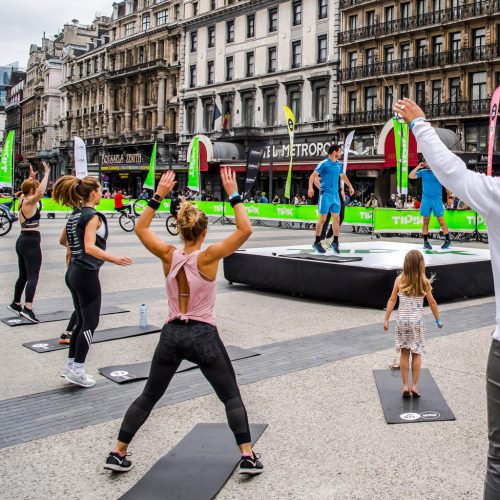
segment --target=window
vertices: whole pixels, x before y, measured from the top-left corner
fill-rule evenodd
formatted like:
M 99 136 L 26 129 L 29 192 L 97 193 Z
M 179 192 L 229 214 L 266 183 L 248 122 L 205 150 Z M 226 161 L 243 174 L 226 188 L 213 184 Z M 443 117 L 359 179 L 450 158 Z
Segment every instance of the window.
M 350 16 L 349 17 L 349 30 L 352 31 L 356 30 L 357 28 L 357 15 L 352 15 Z
M 230 57 L 226 57 L 226 81 L 229 81 L 233 80 L 234 76 L 234 60 L 233 56 L 228 56 Z
M 90 59 L 86 61 L 86 76 L 89 76 L 91 73 L 91 61 Z
M 385 68 L 386 72 L 391 73 L 393 70 L 394 52 L 394 48 L 393 46 L 389 46 L 384 48 L 384 52 Z
M 470 77 L 471 88 L 471 92 L 470 99 L 473 101 L 477 101 L 486 99 L 486 72 L 479 72 L 475 73 L 472 73 Z
M 266 92 L 264 95 L 264 118 L 266 126 L 274 126 L 276 123 L 276 105 L 277 97 L 275 91 L 271 92 Z
M 125 25 L 125 36 L 129 36 L 134 34 L 135 30 L 135 22 L 131 22 L 126 24 Z
M 194 102 L 190 102 L 186 104 L 187 126 L 187 132 L 191 134 L 195 132 L 196 118 L 196 105 Z
M 472 152 L 476 152 L 480 151 L 484 152 L 487 148 L 487 125 L 470 124 L 465 126 L 465 135 L 466 151 Z
M 211 132 L 213 129 L 214 104 L 212 100 L 206 99 L 203 104 L 203 127 L 206 132 Z
M 149 13 L 145 13 L 142 17 L 142 30 L 146 30 L 150 28 L 151 24 L 150 18 L 150 14 Z
M 450 107 L 449 112 L 451 114 L 458 114 L 458 102 L 460 98 L 460 78 L 449 78 L 449 103 Z
M 255 37 L 255 15 L 253 14 L 247 16 L 247 38 L 251 38 Z
M 385 86 L 384 89 L 384 108 L 387 112 L 389 109 L 392 115 L 393 99 L 393 86 Z
M 328 0 L 318 0 L 318 19 L 326 19 L 328 16 Z
M 357 52 L 350 52 L 348 61 L 349 67 L 349 77 L 350 79 L 354 79 L 356 75 L 355 74 L 355 69 L 357 66 Z
M 301 121 L 301 91 L 297 89 L 298 90 L 291 90 L 288 97 L 289 101 L 290 108 L 293 113 L 295 118 L 295 122 L 298 123 Z
M 409 97 L 409 85 L 407 84 L 401 84 L 399 93 L 400 99 L 407 98 Z
M 435 116 L 439 111 L 439 109 L 441 102 L 441 95 L 442 89 L 441 80 L 434 80 L 431 82 L 432 86 L 432 111 Z
M 296 41 L 292 42 L 292 68 L 299 68 L 301 65 L 301 58 L 302 52 L 301 41 Z
M 271 32 L 276 32 L 278 29 L 278 8 L 275 7 L 268 10 L 268 30 L 271 34 Z
M 167 10 L 163 10 L 161 11 L 156 13 L 156 25 L 161 25 L 166 24 L 168 17 L 168 12 Z
M 140 47 L 138 53 L 138 63 L 141 64 L 145 62 L 145 54 L 144 47 Z
M 356 113 L 357 109 L 357 92 L 355 91 L 350 91 L 348 95 L 349 102 L 348 103 L 349 114 L 353 114 Z
M 226 22 L 226 42 L 229 43 L 233 43 L 234 41 L 234 20 L 231 20 Z
M 373 75 L 374 74 L 375 54 L 375 50 L 374 48 L 370 48 L 365 51 L 365 62 L 368 67 L 367 70 L 367 76 Z
M 408 2 L 404 2 L 406 3 L 402 3 L 400 7 L 400 16 L 402 20 L 408 20 L 408 19 L 410 16 L 410 3 Z M 406 25 L 405 22 L 404 25 Z
M 181 16 L 180 15 L 180 4 L 175 4 L 174 9 L 174 16 L 175 20 L 180 20 Z
M 297 0 L 293 2 L 292 9 L 293 9 L 292 16 L 292 24 L 293 26 L 297 26 L 301 25 L 302 21 L 302 2 L 301 0 L 297 1 Z
M 215 38 L 216 34 L 215 30 L 215 26 L 209 26 L 207 29 L 207 42 L 208 48 L 212 48 L 215 47 Z
M 456 63 L 459 62 L 460 58 L 461 34 L 460 32 L 450 33 L 450 47 L 452 63 Z
M 477 59 L 483 59 L 485 54 L 486 46 L 485 48 L 486 35 L 484 27 L 482 28 L 473 30 L 473 36 L 474 58 Z
M 402 43 L 401 45 L 400 43 L 401 59 L 403 60 L 408 59 L 410 56 L 410 44 L 408 43 Z
M 322 63 L 326 62 L 327 58 L 327 35 L 320 35 L 319 37 L 318 35 L 317 46 L 317 61 L 318 63 Z
M 443 37 L 441 36 L 435 36 L 433 37 L 432 38 L 432 45 L 433 61 L 434 65 L 439 66 L 441 63 L 441 54 L 443 46 Z
M 197 36 L 197 31 L 194 31 L 190 33 L 190 51 L 192 52 L 196 52 L 197 50 L 198 37 Z
M 254 127 L 254 113 L 255 101 L 252 95 L 246 95 L 243 99 L 243 115 L 242 119 L 244 127 Z
M 423 17 L 425 13 L 425 4 L 426 0 L 417 0 L 416 11 L 417 11 L 417 15 L 419 18 Z M 417 21 L 421 22 L 420 18 L 419 20 Z
M 433 0 L 433 12 L 436 13 L 441 11 L 442 7 L 442 5 L 441 0 Z
M 207 64 L 207 84 L 214 84 L 215 80 L 215 65 L 214 61 L 208 61 Z
M 272 73 L 276 72 L 277 68 L 277 51 L 276 47 L 272 47 L 268 48 L 268 73 Z
M 424 67 L 425 65 L 425 56 L 427 52 L 427 40 L 425 39 L 421 39 L 416 41 L 416 53 L 417 57 L 416 66 L 417 68 Z
M 216 1 L 217 0 L 211 0 L 210 5 L 211 11 L 215 10 L 217 8 Z
M 328 111 L 328 90 L 326 85 L 316 85 L 313 89 L 313 98 L 314 120 L 317 121 L 325 121 Z
M 197 77 L 196 72 L 196 65 L 192 65 L 190 66 L 189 77 L 189 84 L 190 88 L 192 88 L 196 87 L 196 81 Z
M 416 82 L 416 102 L 422 109 L 425 105 L 425 82 Z
M 250 77 L 254 76 L 255 68 L 255 57 L 254 52 L 248 52 L 246 55 L 246 77 Z
M 375 25 L 375 12 L 374 10 L 366 12 L 366 14 L 367 26 L 371 27 Z
M 385 8 L 385 22 L 391 26 L 392 26 L 394 19 L 394 6 L 389 6 Z
M 377 94 L 377 86 L 365 87 L 365 110 L 367 113 L 367 118 L 372 117 L 374 112 L 376 108 Z
M 193 16 L 197 16 L 198 14 L 198 2 L 193 2 L 192 4 L 192 8 Z

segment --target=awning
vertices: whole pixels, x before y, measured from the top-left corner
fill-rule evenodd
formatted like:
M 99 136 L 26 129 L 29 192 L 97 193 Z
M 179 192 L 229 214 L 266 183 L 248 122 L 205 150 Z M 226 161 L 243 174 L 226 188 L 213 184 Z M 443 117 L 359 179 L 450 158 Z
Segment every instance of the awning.
M 379 161 L 353 162 L 348 162 L 348 171 L 365 170 L 384 170 L 393 168 L 385 165 L 384 159 L 380 159 Z M 312 172 L 319 163 L 315 162 L 313 163 L 294 163 L 292 169 L 293 172 L 305 171 Z M 247 166 L 240 163 L 228 163 L 230 162 L 221 164 L 221 167 L 229 167 L 236 172 L 245 172 Z M 284 172 L 288 171 L 289 165 L 288 163 L 273 163 L 273 172 Z M 263 163 L 261 166 L 260 171 L 267 172 L 269 171 L 269 163 Z

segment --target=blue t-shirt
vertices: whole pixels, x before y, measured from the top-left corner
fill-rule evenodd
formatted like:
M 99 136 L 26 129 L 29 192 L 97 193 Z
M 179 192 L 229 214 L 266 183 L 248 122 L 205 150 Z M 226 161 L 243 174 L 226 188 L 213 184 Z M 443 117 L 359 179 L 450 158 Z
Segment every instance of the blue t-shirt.
M 333 161 L 328 158 L 318 164 L 315 170 L 321 177 L 321 182 L 320 186 L 323 193 L 334 194 L 338 195 L 339 191 L 339 178 L 343 171 L 343 167 L 341 161 Z
M 417 172 L 416 177 L 422 179 L 422 191 L 424 197 L 442 197 L 442 186 L 437 178 L 431 170 L 427 169 L 422 169 Z

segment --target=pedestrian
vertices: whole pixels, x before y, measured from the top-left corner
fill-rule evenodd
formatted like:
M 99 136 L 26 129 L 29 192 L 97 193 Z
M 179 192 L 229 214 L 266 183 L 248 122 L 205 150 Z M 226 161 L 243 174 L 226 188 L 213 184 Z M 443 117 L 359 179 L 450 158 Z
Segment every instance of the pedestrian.
M 274 205 L 282 203 L 281 202 L 280 198 L 278 194 L 275 194 L 272 200 L 272 204 Z
M 109 455 L 103 468 L 124 473 L 133 467 L 127 456 L 128 446 L 141 426 L 145 422 L 156 403 L 163 395 L 182 360 L 186 359 L 197 364 L 225 406 L 228 422 L 241 452 L 239 472 L 246 474 L 258 474 L 263 472 L 263 467 L 252 449 L 251 439 L 246 410 L 241 397 L 233 368 L 217 330 L 214 314 L 217 269 L 220 261 L 233 253 L 245 243 L 252 233 L 251 224 L 238 191 L 235 173 L 229 169 L 221 168 L 221 177 L 223 185 L 235 214 L 236 229 L 222 241 L 208 246 L 205 250 L 201 250 L 208 228 L 208 217 L 193 204 L 183 201 L 178 217 L 180 232 L 185 246 L 182 250 L 161 240 L 150 228 L 151 221 L 162 200 L 171 192 L 175 184 L 175 173 L 170 171 L 162 176 L 155 195 L 143 212 L 136 226 L 136 234 L 146 248 L 160 259 L 165 276 L 169 308 L 168 319 L 162 329 L 161 336 L 152 361 L 150 373 L 142 394 L 133 402 L 126 413 L 119 432 L 115 449 Z
M 138 199 L 145 200 L 149 200 L 149 193 L 147 189 L 142 189 L 142 191 L 139 196 Z
M 102 197 L 101 186 L 95 178 L 89 176 L 79 179 L 73 176 L 63 176 L 54 184 L 53 199 L 60 204 L 73 208 L 59 241 L 71 250 L 71 260 L 65 276 L 66 283 L 71 293 L 77 318 L 71 337 L 67 362 L 60 375 L 70 382 L 83 387 L 95 386 L 95 380 L 85 372 L 84 364 L 91 345 L 94 332 L 98 325 L 101 305 L 101 288 L 98 271 L 105 261 L 122 266 L 130 265 L 133 260 L 129 257 L 116 257 L 106 251 L 106 241 L 109 233 L 105 216 L 95 210 Z
M 40 222 L 41 215 L 38 205 L 47 188 L 50 169 L 47 163 L 43 161 L 44 175 L 40 183 L 35 179 L 35 175 L 31 169 L 30 177 L 21 184 L 21 192 L 15 195 L 20 196 L 19 207 L 19 219 L 21 230 L 15 246 L 18 262 L 19 275 L 14 288 L 14 301 L 7 307 L 10 311 L 25 318 L 34 324 L 39 322 L 33 311 L 33 302 L 38 282 L 42 260 Z M 21 304 L 23 291 L 25 296 L 24 308 Z
M 268 199 L 266 195 L 266 192 L 262 192 L 261 198 L 260 199 L 260 203 L 268 203 Z
M 395 336 L 395 344 L 396 350 L 400 355 L 400 367 L 403 386 L 403 398 L 420 397 L 418 386 L 421 364 L 421 357 L 425 350 L 425 330 L 423 316 L 423 302 L 425 297 L 435 318 L 438 328 L 442 328 L 437 304 L 432 294 L 432 279 L 427 278 L 425 271 L 425 265 L 422 253 L 417 250 L 410 250 L 405 257 L 402 274 L 396 278 L 392 293 L 387 304 L 383 330 L 389 330 L 389 319 L 399 297 L 399 305 L 396 323 Z M 410 353 L 411 357 L 412 385 L 410 390 L 409 381 L 409 363 Z

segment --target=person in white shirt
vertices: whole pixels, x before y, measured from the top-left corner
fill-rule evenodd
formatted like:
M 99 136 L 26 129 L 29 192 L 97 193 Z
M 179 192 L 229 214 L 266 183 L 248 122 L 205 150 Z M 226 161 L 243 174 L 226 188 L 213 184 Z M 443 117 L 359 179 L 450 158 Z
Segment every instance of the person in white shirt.
M 412 130 L 420 150 L 423 154 L 432 170 L 441 183 L 482 216 L 487 223 L 496 300 L 496 327 L 493 337 L 486 371 L 489 449 L 484 492 L 484 500 L 500 499 L 500 177 L 496 178 L 468 170 L 464 162 L 449 150 L 441 141 L 430 123 L 426 122 L 424 112 L 410 99 L 405 98 L 394 105 L 394 111 L 402 117 Z

